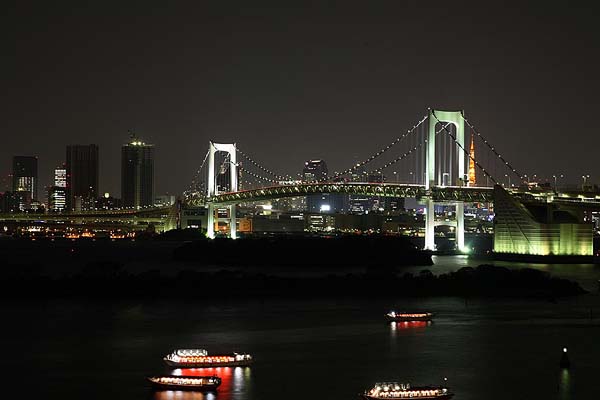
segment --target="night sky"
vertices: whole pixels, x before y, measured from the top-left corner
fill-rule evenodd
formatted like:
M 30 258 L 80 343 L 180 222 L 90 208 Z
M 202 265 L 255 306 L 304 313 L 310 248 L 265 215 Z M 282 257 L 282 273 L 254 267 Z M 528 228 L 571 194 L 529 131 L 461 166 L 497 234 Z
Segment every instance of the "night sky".
M 294 3 L 282 1 L 268 7 L 258 2 L 217 1 L 192 9 L 118 10 L 122 16 L 97 16 L 117 13 L 108 9 L 18 9 L 5 26 L 0 157 L 0 174 L 5 178 L 10 172 L 12 155 L 38 155 L 41 188 L 50 183 L 52 169 L 64 161 L 66 144 L 98 144 L 100 148 L 100 191 L 120 195 L 120 146 L 127 141 L 129 128 L 156 147 L 156 193 L 178 193 L 187 188 L 207 149 L 208 140 L 237 142 L 239 147 L 274 170 L 296 175 L 307 158 L 325 158 L 331 170 L 341 170 L 393 140 L 425 114 L 427 108 L 464 109 L 466 114 L 508 160 L 525 173 L 550 176 L 561 172 L 573 183 L 581 182 L 581 174 L 590 174 L 592 181 L 600 182 L 596 156 L 600 150 L 597 115 L 599 86 L 599 28 L 593 10 L 541 3 L 494 9 L 492 3 L 379 1 Z M 69 16 L 47 16 L 50 12 Z

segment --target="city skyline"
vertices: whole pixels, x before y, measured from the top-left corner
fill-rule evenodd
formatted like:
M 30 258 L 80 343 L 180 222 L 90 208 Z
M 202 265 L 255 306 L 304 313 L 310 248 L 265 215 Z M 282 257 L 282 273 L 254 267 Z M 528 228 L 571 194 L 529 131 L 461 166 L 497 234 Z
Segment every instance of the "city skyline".
M 598 59 L 589 49 L 597 47 L 598 33 L 585 10 L 554 6 L 486 9 L 480 5 L 469 5 L 462 14 L 443 5 L 424 8 L 391 3 L 292 8 L 241 7 L 236 10 L 210 3 L 198 18 L 53 17 L 15 18 L 13 32 L 18 54 L 8 63 L 16 72 L 5 97 L 4 142 L 0 149 L 0 174 L 7 176 L 13 155 L 33 155 L 39 157 L 40 191 L 51 183 L 52 168 L 62 162 L 64 145 L 75 143 L 96 143 L 101 150 L 99 191 L 119 194 L 120 147 L 132 127 L 156 147 L 156 193 L 179 193 L 188 187 L 206 151 L 208 141 L 235 142 L 271 169 L 295 175 L 299 164 L 309 158 L 326 160 L 331 171 L 342 170 L 412 126 L 428 108 L 461 109 L 513 164 L 531 175 L 550 177 L 559 173 L 572 183 L 581 183 L 582 174 L 597 181 L 594 159 L 599 139 L 595 132 L 594 105 Z M 577 133 L 581 146 L 564 146 L 564 138 Z M 559 169 L 554 162 L 558 158 L 565 160 Z M 453 46 L 436 42 L 441 37 Z

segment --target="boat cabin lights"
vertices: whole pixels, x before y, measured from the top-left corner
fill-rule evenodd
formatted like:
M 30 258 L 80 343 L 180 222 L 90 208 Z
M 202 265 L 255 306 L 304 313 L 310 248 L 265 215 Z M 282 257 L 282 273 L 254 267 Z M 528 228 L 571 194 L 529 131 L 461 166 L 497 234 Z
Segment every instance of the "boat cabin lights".
M 215 383 L 216 380 L 215 377 L 178 377 L 172 376 L 174 377 L 159 377 L 154 379 L 162 383 L 173 384 L 184 384 L 195 385 L 207 383 Z
M 389 391 L 393 390 L 395 391 L 404 390 L 408 390 L 410 389 L 410 385 L 409 383 L 387 382 L 383 382 L 381 383 L 376 383 L 374 389 L 378 391 Z
M 394 317 L 427 317 L 433 315 L 430 313 L 398 313 L 394 311 L 392 311 L 387 314 L 387 315 L 393 318 Z
M 205 356 L 209 353 L 204 349 L 178 349 L 173 352 L 175 355 L 184 357 L 187 356 Z

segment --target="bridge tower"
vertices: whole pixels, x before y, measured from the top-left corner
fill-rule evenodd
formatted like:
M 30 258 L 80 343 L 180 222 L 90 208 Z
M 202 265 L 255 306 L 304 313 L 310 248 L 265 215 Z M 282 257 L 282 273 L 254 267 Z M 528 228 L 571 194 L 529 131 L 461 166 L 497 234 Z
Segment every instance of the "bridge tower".
M 450 153 L 456 153 L 457 168 L 450 168 L 450 175 L 454 169 L 456 176 L 449 176 L 449 182 L 455 182 L 459 185 L 463 184 L 466 185 L 468 180 L 465 174 L 466 164 L 464 155 L 462 152 L 464 148 L 464 121 L 461 111 L 452 111 L 430 110 L 429 121 L 429 129 L 426 153 L 426 173 L 425 180 L 426 190 L 430 190 L 436 187 L 444 185 L 442 177 L 436 177 L 436 162 L 441 162 L 436 157 L 436 123 L 449 123 L 455 126 L 456 130 L 456 139 Z M 434 207 L 437 203 L 430 198 L 426 200 L 425 231 L 425 249 L 431 250 L 435 250 L 435 218 Z M 459 251 L 464 251 L 464 202 L 452 202 L 456 208 L 456 243 Z M 447 159 L 452 159 L 452 154 L 449 154 Z
M 216 183 L 215 162 L 215 153 L 220 152 L 225 152 L 229 155 L 230 171 L 230 191 L 234 192 L 238 191 L 238 178 L 236 154 L 236 144 L 227 144 L 213 143 L 212 140 L 209 144 L 207 195 L 208 199 L 209 198 L 218 194 L 218 188 Z M 215 237 L 215 231 L 214 227 L 216 221 L 218 224 L 219 218 L 215 219 L 215 213 L 216 209 L 213 202 L 208 202 L 208 212 L 207 235 L 210 239 Z M 236 205 L 228 205 L 229 215 L 228 221 L 230 228 L 230 236 L 233 240 L 237 237 L 236 220 Z

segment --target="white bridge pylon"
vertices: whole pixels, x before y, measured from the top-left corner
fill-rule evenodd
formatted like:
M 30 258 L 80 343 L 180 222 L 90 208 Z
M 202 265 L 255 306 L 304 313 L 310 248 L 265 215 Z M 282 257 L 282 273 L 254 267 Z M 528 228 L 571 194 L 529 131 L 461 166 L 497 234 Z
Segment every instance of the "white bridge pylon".
M 207 194 L 209 198 L 218 194 L 218 186 L 216 181 L 215 164 L 215 153 L 220 152 L 225 152 L 229 154 L 230 186 L 230 192 L 238 192 L 238 179 L 236 151 L 236 144 L 224 144 L 210 142 L 209 141 L 208 176 Z M 213 202 L 208 202 L 207 236 L 211 239 L 215 237 L 215 223 L 219 221 L 218 215 L 215 219 L 215 207 Z M 228 220 L 230 229 L 230 236 L 233 240 L 237 238 L 236 219 L 236 205 L 228 205 L 229 212 L 229 216 Z
M 466 160 L 462 150 L 464 147 L 464 120 L 462 115 L 462 111 L 452 111 L 430 110 L 429 121 L 429 129 L 426 156 L 426 175 L 425 180 L 426 190 L 439 186 L 439 183 L 443 181 L 442 177 L 436 177 L 436 163 L 441 161 L 436 159 L 436 123 L 449 123 L 455 126 L 456 130 L 456 140 L 452 148 L 452 152 L 456 152 L 457 155 L 456 160 L 458 164 L 458 168 L 451 168 L 450 171 L 456 171 L 456 176 L 449 176 L 450 182 L 463 182 L 466 186 L 465 173 Z M 455 205 L 456 209 L 456 222 L 447 224 L 456 226 L 455 233 L 457 249 L 461 252 L 465 250 L 464 239 L 464 202 L 438 203 L 431 199 L 425 200 L 425 244 L 424 248 L 427 250 L 435 250 L 435 226 L 443 223 L 439 221 L 436 225 L 434 209 L 435 204 L 446 204 Z

